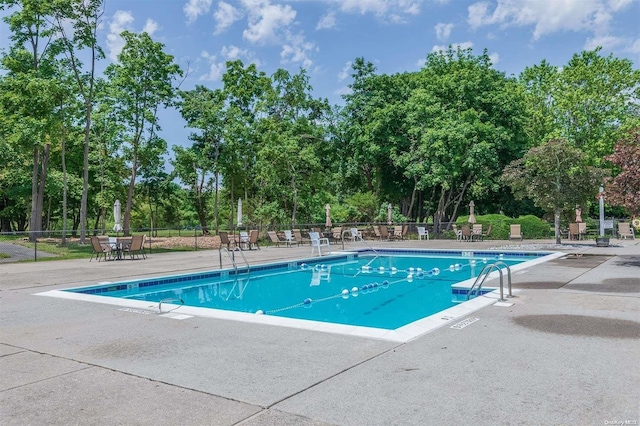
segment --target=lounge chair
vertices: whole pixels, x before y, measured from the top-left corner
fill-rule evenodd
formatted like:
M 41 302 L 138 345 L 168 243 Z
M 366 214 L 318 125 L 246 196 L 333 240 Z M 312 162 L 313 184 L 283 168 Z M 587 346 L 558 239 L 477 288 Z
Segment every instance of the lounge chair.
M 248 246 L 249 250 L 251 250 L 253 246 L 254 246 L 260 250 L 260 248 L 258 244 L 259 231 L 257 230 L 251 230 L 249 234 Z
M 146 255 L 144 247 L 144 239 L 145 235 L 141 234 L 142 235 L 133 235 L 129 245 L 123 247 L 123 252 L 128 253 L 132 260 L 136 255 L 139 259 L 141 253 L 144 260 L 146 259 Z
M 419 240 L 422 240 L 423 237 L 426 237 L 427 242 L 429 239 L 429 233 L 426 227 L 417 227 L 418 237 Z
M 279 244 L 288 243 L 285 241 L 280 239 L 275 231 L 268 231 L 267 234 L 269 237 L 271 242 L 273 243 L 278 247 L 281 245 Z
M 293 229 L 293 232 L 295 240 L 297 241 L 299 245 L 303 245 L 305 243 L 310 243 L 310 239 L 309 238 L 305 238 L 303 237 L 300 229 Z
M 100 240 L 98 236 L 91 236 L 91 240 L 93 251 L 90 261 L 91 262 L 95 254 L 97 260 L 100 261 L 100 257 L 102 254 L 103 259 L 107 261 L 107 256 L 111 257 L 112 250 L 110 244 L 107 243 L 101 244 Z
M 522 241 L 523 239 L 523 235 L 521 231 L 521 225 L 519 224 L 511 224 L 510 227 L 509 239 L 516 239 Z
M 617 235 L 620 240 L 620 238 L 624 239 L 628 238 L 635 239 L 635 236 L 633 228 L 630 223 L 620 222 L 618 224 L 618 231 Z
M 313 255 L 316 249 L 318 250 L 318 256 L 322 256 L 321 249 L 323 247 L 329 247 L 330 245 L 328 238 L 322 238 L 318 232 L 310 232 L 309 235 L 311 245 L 312 249 L 311 255 Z

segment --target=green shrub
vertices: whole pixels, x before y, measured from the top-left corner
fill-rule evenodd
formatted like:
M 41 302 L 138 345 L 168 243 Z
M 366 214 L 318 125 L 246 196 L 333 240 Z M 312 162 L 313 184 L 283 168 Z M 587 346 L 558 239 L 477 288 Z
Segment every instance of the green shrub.
M 545 221 L 535 216 L 531 215 L 521 216 L 517 218 L 512 218 L 499 214 L 491 214 L 487 215 L 476 215 L 476 224 L 483 224 L 483 230 L 486 232 L 489 226 L 492 226 L 491 232 L 487 239 L 493 239 L 504 240 L 509 239 L 510 227 L 511 224 L 520 224 L 523 236 L 528 239 L 548 239 L 553 233 L 553 228 Z M 457 226 L 468 224 L 468 220 L 469 216 L 459 216 L 456 222 Z

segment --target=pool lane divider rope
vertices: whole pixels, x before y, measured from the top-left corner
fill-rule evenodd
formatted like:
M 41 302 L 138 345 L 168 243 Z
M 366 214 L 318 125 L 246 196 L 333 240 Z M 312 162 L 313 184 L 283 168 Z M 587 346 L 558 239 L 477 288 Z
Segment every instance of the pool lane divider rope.
M 448 269 L 442 271 L 438 268 L 433 268 L 425 272 L 422 268 L 415 268 L 411 267 L 406 270 L 399 270 L 395 268 L 389 268 L 388 270 L 392 275 L 396 273 L 407 273 L 406 278 L 402 278 L 394 281 L 385 280 L 381 283 L 375 282 L 363 285 L 359 288 L 354 286 L 351 290 L 343 289 L 340 293 L 322 298 L 317 299 L 305 298 L 302 302 L 292 305 L 275 309 L 267 310 L 257 310 L 254 314 L 261 315 L 275 314 L 277 313 L 301 307 L 310 307 L 314 303 L 318 303 L 339 298 L 348 299 L 350 295 L 355 298 L 360 294 L 366 294 L 370 292 L 374 292 L 381 288 L 385 289 L 392 285 L 406 282 L 410 283 L 414 281 L 414 276 L 420 280 L 437 276 L 442 272 L 446 273 L 447 271 L 453 274 L 462 270 L 467 267 L 475 266 L 478 261 L 473 258 L 469 263 L 464 265 L 459 263 L 451 264 Z M 327 271 L 326 265 L 317 265 L 313 268 L 310 268 L 304 263 L 300 265 L 300 269 L 304 271 Z M 360 270 L 365 273 L 370 273 L 377 270 L 365 264 Z M 486 264 L 489 259 L 483 258 L 481 262 Z M 501 254 L 495 258 L 502 259 L 503 255 Z M 387 271 L 382 266 L 379 271 Z

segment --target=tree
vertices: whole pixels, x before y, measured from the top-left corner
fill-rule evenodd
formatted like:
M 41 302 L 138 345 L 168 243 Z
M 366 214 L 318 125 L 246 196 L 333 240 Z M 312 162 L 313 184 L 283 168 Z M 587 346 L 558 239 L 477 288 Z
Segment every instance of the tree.
M 609 204 L 624 207 L 632 217 L 640 217 L 640 128 L 635 128 L 627 133 L 616 145 L 613 154 L 605 157 L 605 161 L 609 161 L 622 170 L 621 172 L 606 185 L 604 194 L 605 198 Z
M 124 235 L 129 235 L 132 206 L 137 173 L 141 164 L 141 155 L 151 152 L 157 153 L 157 145 L 166 143 L 156 136 L 160 127 L 157 114 L 159 107 L 171 105 L 175 95 L 173 79 L 183 74 L 178 65 L 174 63 L 173 56 L 164 53 L 162 44 L 153 41 L 147 33 L 137 34 L 126 31 L 121 34 L 125 41 L 125 46 L 118 57 L 119 63 L 110 64 L 104 72 L 109 79 L 110 90 L 109 97 L 118 121 L 123 125 L 127 134 L 126 139 L 127 145 L 122 148 L 130 164 L 130 172 L 126 206 L 123 218 Z
M 556 243 L 561 244 L 560 225 L 560 216 L 564 210 L 572 209 L 577 205 L 585 205 L 588 199 L 595 195 L 606 174 L 604 170 L 588 165 L 589 160 L 585 154 L 566 140 L 560 139 L 552 139 L 539 146 L 530 149 L 523 157 L 512 162 L 505 168 L 502 177 L 503 182 L 510 187 L 517 199 L 531 198 L 535 204 L 546 211 L 554 214 L 554 223 Z
M 84 104 L 84 113 L 83 178 L 83 186 L 80 210 L 80 241 L 84 244 L 86 233 L 88 197 L 89 185 L 89 149 L 93 103 L 95 88 L 95 77 L 96 61 L 104 57 L 103 53 L 97 42 L 97 32 L 102 11 L 102 0 L 58 0 L 53 14 L 55 18 L 55 29 L 60 36 L 60 44 L 62 52 L 66 55 L 66 63 L 73 73 L 78 90 Z M 90 61 L 87 72 L 83 71 L 83 66 L 78 56 L 83 49 L 90 49 Z M 64 208 L 64 227 L 66 232 L 66 204 Z M 67 29 L 71 23 L 72 33 L 68 34 Z M 66 203 L 66 184 L 64 187 Z

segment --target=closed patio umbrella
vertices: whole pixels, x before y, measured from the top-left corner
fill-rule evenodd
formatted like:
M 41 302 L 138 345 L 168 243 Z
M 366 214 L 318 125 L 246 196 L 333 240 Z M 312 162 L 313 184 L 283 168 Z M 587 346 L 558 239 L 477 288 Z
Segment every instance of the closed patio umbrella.
M 119 200 L 116 200 L 114 204 L 114 221 L 115 223 L 113 229 L 116 233 L 122 231 L 123 229 L 120 222 L 121 222 L 121 205 Z
M 469 204 L 470 210 L 470 214 L 468 222 L 472 224 L 475 224 L 476 222 L 476 218 L 474 213 L 474 209 L 475 205 L 473 201 L 473 199 Z
M 237 226 L 240 227 L 242 226 L 242 199 L 240 198 L 238 199 L 237 212 Z
M 391 203 L 388 204 L 387 220 L 389 225 L 391 225 L 393 222 L 393 207 Z
M 330 211 L 331 209 L 330 204 L 326 204 L 325 206 L 326 216 L 325 227 L 327 228 L 331 228 L 332 226 Z

